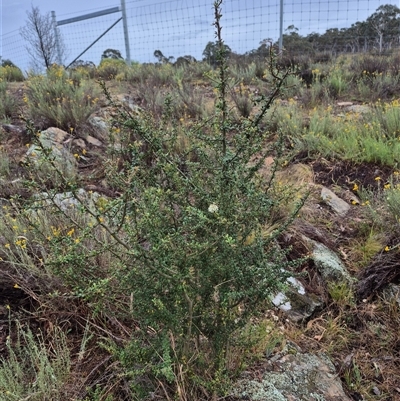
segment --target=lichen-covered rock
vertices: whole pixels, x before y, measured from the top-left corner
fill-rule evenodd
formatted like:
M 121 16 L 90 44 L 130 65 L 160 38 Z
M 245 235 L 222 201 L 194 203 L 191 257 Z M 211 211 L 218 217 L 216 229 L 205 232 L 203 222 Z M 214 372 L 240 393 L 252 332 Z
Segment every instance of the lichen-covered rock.
M 344 282 L 350 285 L 354 283 L 355 279 L 348 272 L 346 267 L 337 254 L 325 245 L 317 241 L 311 239 L 304 235 L 301 236 L 301 237 L 308 250 L 310 259 L 313 261 L 320 274 L 326 283 L 333 282 Z
M 277 356 L 268 361 L 266 368 L 262 375 L 262 378 L 257 380 L 246 378 L 242 379 L 236 383 L 232 395 L 239 400 L 258 401 L 350 401 L 350 398 L 345 394 L 340 380 L 337 376 L 334 366 L 327 356 L 323 354 L 318 355 L 296 352 Z
M 41 145 L 31 145 L 26 153 L 26 156 L 23 162 L 31 163 L 40 174 L 47 179 L 51 176 L 53 181 L 57 181 L 58 175 L 63 175 L 63 177 L 67 179 L 76 175 L 77 167 L 77 163 L 75 158 L 68 148 L 65 147 L 63 143 L 68 134 L 66 132 L 54 127 L 52 127 L 40 132 L 38 139 Z
M 36 196 L 36 202 L 35 206 L 38 207 L 55 206 L 60 209 L 67 214 L 70 212 L 75 212 L 83 205 L 92 211 L 96 211 L 96 206 L 98 202 L 107 202 L 106 198 L 102 196 L 96 192 L 88 192 L 81 188 L 77 190 L 75 194 L 71 192 L 59 193 L 51 195 L 47 193 L 42 193 Z
M 313 240 L 309 240 L 312 245 L 311 258 L 314 261 L 315 265 L 325 281 L 327 283 L 332 281 L 339 282 L 345 282 L 349 284 L 353 284 L 354 280 L 348 272 L 345 266 L 337 255 L 326 246 Z

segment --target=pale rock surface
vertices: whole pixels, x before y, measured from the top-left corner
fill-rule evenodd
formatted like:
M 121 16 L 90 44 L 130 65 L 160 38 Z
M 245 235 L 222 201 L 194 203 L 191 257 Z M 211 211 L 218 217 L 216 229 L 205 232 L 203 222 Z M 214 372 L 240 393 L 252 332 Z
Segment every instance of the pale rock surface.
M 90 144 L 97 147 L 102 147 L 103 145 L 103 143 L 99 140 L 96 138 L 92 136 L 88 135 L 86 138 L 86 141 Z
M 256 401 L 351 401 L 344 391 L 340 380 L 337 375 L 334 365 L 325 354 L 316 355 L 299 352 L 297 347 L 292 348 L 269 359 L 260 379 L 243 378 L 235 384 L 232 395 L 239 400 Z
M 71 177 L 76 174 L 77 162 L 75 158 L 68 149 L 63 145 L 68 135 L 68 133 L 60 129 L 52 127 L 40 132 L 38 139 L 42 147 L 45 149 L 51 150 L 51 154 L 54 166 L 50 162 L 43 159 L 43 151 L 39 145 L 31 145 L 26 153 L 25 161 L 32 162 L 45 174 L 49 171 L 54 173 L 54 178 L 56 178 L 56 174 L 54 171 L 54 167 L 63 173 L 64 177 Z
M 341 260 L 336 253 L 331 250 L 323 244 L 316 241 L 310 239 L 302 235 L 303 240 L 308 244 L 311 253 L 310 257 L 314 262 L 319 272 L 326 283 L 333 282 L 345 282 L 350 285 L 355 281 L 348 272 L 345 266 Z
M 91 132 L 92 132 L 94 137 L 101 141 L 106 141 L 106 140 L 109 136 L 110 132 L 110 128 L 108 123 L 102 118 L 97 116 L 93 116 L 89 117 L 88 122 L 92 129 Z
M 343 217 L 346 215 L 349 210 L 351 206 L 346 202 L 342 199 L 340 198 L 333 192 L 327 188 L 326 187 L 322 187 L 321 192 L 321 197 L 324 202 L 329 206 L 339 215 Z
M 308 318 L 316 311 L 316 309 L 322 306 L 323 302 L 313 295 L 308 295 L 300 281 L 293 277 L 289 277 L 287 280 L 288 288 L 284 293 L 280 292 L 273 297 L 271 301 L 277 307 L 284 312 L 285 312 L 289 319 L 295 322 L 299 322 Z

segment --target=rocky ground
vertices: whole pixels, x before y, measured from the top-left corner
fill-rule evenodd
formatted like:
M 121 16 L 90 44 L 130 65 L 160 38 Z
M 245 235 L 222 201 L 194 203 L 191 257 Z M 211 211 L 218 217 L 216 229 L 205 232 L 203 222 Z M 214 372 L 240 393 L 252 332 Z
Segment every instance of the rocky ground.
M 384 400 L 400 400 L 400 285 L 400 252 L 377 249 L 373 256 L 362 263 L 363 252 L 372 218 L 368 208 L 355 189 L 355 184 L 371 192 L 378 191 L 394 172 L 393 168 L 370 164 L 357 165 L 353 163 L 311 158 L 306 154 L 298 154 L 279 172 L 278 180 L 311 193 L 299 216 L 281 240 L 282 245 L 291 247 L 290 257 L 307 257 L 301 268 L 289 281 L 289 290 L 284 294 L 277 294 L 273 301 L 276 309 L 265 312 L 266 324 L 276 341 L 262 356 L 244 371 L 230 397 L 234 400 Z M 104 100 L 103 107 L 91 117 L 85 136 L 54 129 L 41 133 L 41 139 L 47 138 L 51 146 L 60 146 L 68 151 L 60 156 L 63 163 L 68 160 L 77 165 L 78 173 L 85 177 L 83 189 L 111 197 L 119 196 L 103 182 L 103 160 L 110 129 L 107 122 L 110 112 Z M 24 123 L 19 117 L 23 110 L 24 83 L 14 83 L 10 89 L 22 107 L 10 121 L 2 123 L 0 137 L 2 154 L 9 158 L 7 176 L 0 177 L 0 203 L 7 204 L 12 196 L 30 197 L 29 190 L 20 184 L 21 177 L 26 176 L 27 172 L 24 162 L 31 145 Z M 29 319 L 30 311 L 36 307 L 34 298 L 5 278 L 0 283 L 0 351 L 4 351 L 7 334 L 9 307 L 21 319 Z M 139 109 L 133 91 L 116 84 L 111 90 L 133 113 Z M 391 236 L 389 226 L 386 244 L 390 247 L 397 246 L 399 239 Z

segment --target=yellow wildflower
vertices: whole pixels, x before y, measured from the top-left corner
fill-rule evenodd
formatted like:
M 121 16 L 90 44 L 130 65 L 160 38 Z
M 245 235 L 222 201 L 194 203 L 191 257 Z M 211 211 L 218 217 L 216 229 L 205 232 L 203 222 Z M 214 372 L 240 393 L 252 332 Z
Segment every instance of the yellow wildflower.
M 56 237 L 59 236 L 60 232 L 60 229 L 58 228 L 56 228 L 52 226 L 51 228 L 54 236 Z
M 25 249 L 26 247 L 26 239 L 24 238 L 19 238 L 16 242 L 15 240 L 15 245 L 19 246 L 21 249 Z

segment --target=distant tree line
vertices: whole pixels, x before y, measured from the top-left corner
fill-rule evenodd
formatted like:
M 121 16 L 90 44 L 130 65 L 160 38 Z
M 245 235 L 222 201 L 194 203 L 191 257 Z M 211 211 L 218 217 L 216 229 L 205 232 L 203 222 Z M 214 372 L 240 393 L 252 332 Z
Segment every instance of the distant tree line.
M 323 52 L 334 54 L 343 53 L 350 53 L 365 52 L 374 50 L 380 53 L 391 49 L 400 47 L 400 9 L 394 5 L 389 4 L 382 5 L 370 16 L 365 21 L 352 24 L 349 28 L 334 28 L 328 29 L 322 34 L 312 32 L 306 36 L 302 36 L 298 33 L 298 29 L 293 25 L 289 26 L 283 36 L 283 45 L 286 52 L 292 54 L 316 53 Z M 271 39 L 264 39 L 258 48 L 247 53 L 249 55 L 264 57 L 268 54 L 270 45 L 278 46 L 277 42 L 274 43 Z

